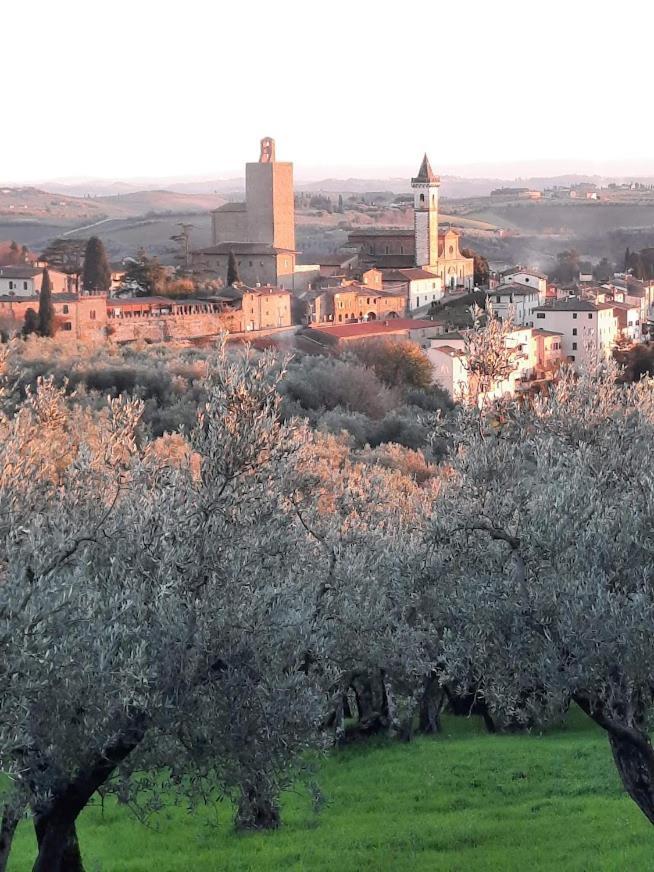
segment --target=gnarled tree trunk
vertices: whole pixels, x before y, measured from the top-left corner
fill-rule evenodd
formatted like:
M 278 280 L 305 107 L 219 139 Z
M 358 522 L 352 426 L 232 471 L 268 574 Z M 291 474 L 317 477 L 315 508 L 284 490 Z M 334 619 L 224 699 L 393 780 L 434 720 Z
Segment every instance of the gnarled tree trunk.
M 49 815 L 38 815 L 35 819 L 35 828 L 39 852 L 32 872 L 84 872 L 74 819 L 70 822 L 70 815 L 61 809 L 62 813 L 53 813 Z
M 5 805 L 2 810 L 2 816 L 0 820 L 0 872 L 6 872 L 7 865 L 15 831 L 20 819 L 20 814 L 13 808 L 9 805 Z
M 239 798 L 235 823 L 238 830 L 250 830 L 273 829 L 278 828 L 280 824 L 280 814 L 276 794 L 266 783 L 261 782 L 244 785 Z
M 389 720 L 387 699 L 384 684 L 380 675 L 377 671 L 373 674 L 360 674 L 353 676 L 351 685 L 355 692 L 359 717 L 359 731 L 363 734 L 369 735 L 387 730 Z
M 583 711 L 607 732 L 615 764 L 625 790 L 652 824 L 654 821 L 654 752 L 644 721 L 638 714 L 638 706 L 629 706 L 628 710 L 636 713 L 629 716 L 608 712 L 596 704 L 594 706 L 585 696 L 575 694 L 574 699 Z
M 419 729 L 421 733 L 432 734 L 440 732 L 441 728 L 440 716 L 446 700 L 446 695 L 444 690 L 441 686 L 435 673 L 425 678 L 423 692 L 420 700 L 419 717 Z

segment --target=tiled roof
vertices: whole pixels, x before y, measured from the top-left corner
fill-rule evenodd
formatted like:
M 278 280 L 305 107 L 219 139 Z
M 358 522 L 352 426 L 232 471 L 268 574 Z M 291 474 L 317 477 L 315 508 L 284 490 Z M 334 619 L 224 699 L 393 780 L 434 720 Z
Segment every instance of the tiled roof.
M 342 324 L 325 323 L 311 324 L 312 329 L 340 338 L 349 338 L 398 333 L 408 333 L 413 330 L 428 329 L 440 326 L 444 322 L 401 318 L 388 318 L 390 319 Z
M 0 266 L 0 277 L 14 279 L 28 279 L 33 278 L 43 273 L 43 269 L 34 268 L 28 265 Z
M 595 303 L 581 299 L 565 299 L 554 302 L 549 305 L 536 307 L 535 311 L 540 311 L 544 312 L 551 311 L 597 311 L 597 306 Z
M 538 289 L 534 286 L 529 286 L 514 282 L 514 283 L 503 284 L 488 292 L 489 296 L 497 294 L 498 295 L 506 294 L 521 295 L 529 295 L 534 294 L 538 295 Z
M 420 268 L 408 268 L 404 269 L 399 269 L 384 271 L 383 280 L 394 281 L 409 281 L 425 279 L 435 279 L 439 277 L 436 274 Z

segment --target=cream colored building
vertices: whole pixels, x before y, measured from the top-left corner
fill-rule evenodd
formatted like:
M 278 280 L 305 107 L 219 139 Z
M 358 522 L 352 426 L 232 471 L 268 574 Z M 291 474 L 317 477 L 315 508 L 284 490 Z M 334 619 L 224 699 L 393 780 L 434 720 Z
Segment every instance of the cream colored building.
M 538 307 L 535 311 L 535 322 L 538 327 L 561 334 L 561 354 L 577 367 L 582 366 L 597 358 L 607 358 L 611 356 L 619 335 L 618 321 L 611 303 L 597 303 L 575 297 L 563 300 L 558 300 L 550 305 Z

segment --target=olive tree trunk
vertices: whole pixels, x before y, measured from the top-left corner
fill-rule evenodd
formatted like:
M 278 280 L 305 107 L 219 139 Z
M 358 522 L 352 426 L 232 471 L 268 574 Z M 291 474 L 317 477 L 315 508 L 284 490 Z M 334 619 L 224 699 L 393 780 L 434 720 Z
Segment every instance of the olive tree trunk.
M 33 872 L 84 872 L 74 819 L 71 823 L 68 814 L 61 815 L 53 812 L 51 815 L 37 816 L 35 820 L 35 826 L 38 848 L 38 856 L 33 868 Z
M 147 720 L 143 712 L 136 712 L 125 726 L 95 759 L 69 782 L 61 785 L 46 802 L 34 809 L 34 819 L 39 853 L 33 867 L 33 872 L 83 872 L 83 868 L 75 826 L 77 818 L 97 791 L 106 783 L 117 767 L 141 742 L 146 732 Z
M 3 807 L 0 822 L 0 872 L 6 872 L 10 852 L 13 840 L 14 834 L 20 819 L 20 814 L 8 804 Z
M 573 698 L 583 711 L 607 732 L 615 764 L 626 792 L 637 805 L 650 822 L 654 824 L 654 751 L 644 721 L 637 714 L 619 719 L 614 712 L 608 713 L 601 708 L 592 705 L 587 698 L 577 695 Z M 638 711 L 638 706 L 629 706 L 629 710 Z
M 420 701 L 419 716 L 419 731 L 426 734 L 434 734 L 441 732 L 441 725 L 440 716 L 446 701 L 446 695 L 445 691 L 441 686 L 437 676 L 434 673 L 425 679 L 423 691 Z
M 235 823 L 238 830 L 246 830 L 277 829 L 280 825 L 280 814 L 277 793 L 263 779 L 255 783 L 246 784 L 242 787 L 238 802 Z

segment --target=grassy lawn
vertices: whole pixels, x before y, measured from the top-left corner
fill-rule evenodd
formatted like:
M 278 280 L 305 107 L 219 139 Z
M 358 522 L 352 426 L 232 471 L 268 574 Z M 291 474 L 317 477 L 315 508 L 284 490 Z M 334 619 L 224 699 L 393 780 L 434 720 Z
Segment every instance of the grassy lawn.
M 88 872 L 190 872 L 208 870 L 432 870 L 566 870 L 654 870 L 654 831 L 632 802 L 623 795 L 604 735 L 576 714 L 564 728 L 545 735 L 486 735 L 477 719 L 446 718 L 443 736 L 419 739 L 407 745 L 378 742 L 357 745 L 328 757 L 320 767 L 319 782 L 327 804 L 316 814 L 305 791 L 291 792 L 284 799 L 284 826 L 279 832 L 237 836 L 231 829 L 231 810 L 225 805 L 216 813 L 205 809 L 191 814 L 180 808 L 166 809 L 146 828 L 134 820 L 126 810 L 115 805 L 87 810 L 79 822 L 80 841 Z M 17 835 L 10 872 L 29 870 L 35 854 L 31 826 L 24 824 Z

